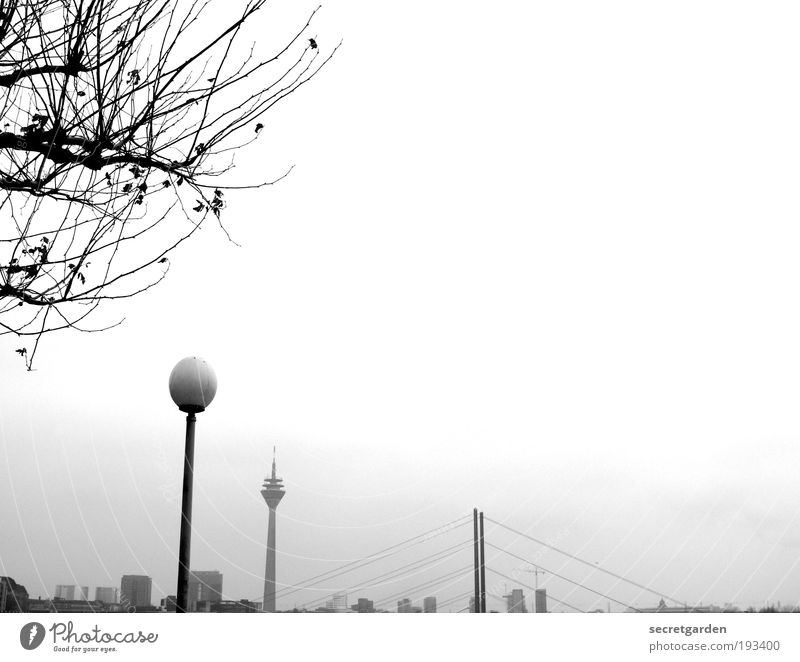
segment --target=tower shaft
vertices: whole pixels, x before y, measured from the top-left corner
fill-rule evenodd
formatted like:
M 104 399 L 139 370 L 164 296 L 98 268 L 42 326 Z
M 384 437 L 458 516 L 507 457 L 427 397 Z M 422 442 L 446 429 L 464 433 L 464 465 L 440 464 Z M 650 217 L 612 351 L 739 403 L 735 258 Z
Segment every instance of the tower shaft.
M 264 588 L 263 607 L 263 611 L 271 613 L 275 613 L 276 607 L 276 509 L 270 505 L 268 519 L 268 536 Z

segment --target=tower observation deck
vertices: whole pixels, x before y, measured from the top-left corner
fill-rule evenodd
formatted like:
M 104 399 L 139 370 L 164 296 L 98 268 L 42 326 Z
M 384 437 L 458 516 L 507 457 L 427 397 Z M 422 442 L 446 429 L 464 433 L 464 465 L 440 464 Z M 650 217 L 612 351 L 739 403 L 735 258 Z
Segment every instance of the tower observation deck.
M 282 479 L 277 477 L 276 470 L 275 448 L 273 448 L 273 457 L 271 477 L 265 479 L 261 493 L 268 507 L 268 532 L 264 588 L 263 611 L 273 613 L 276 609 L 276 509 L 285 493 Z

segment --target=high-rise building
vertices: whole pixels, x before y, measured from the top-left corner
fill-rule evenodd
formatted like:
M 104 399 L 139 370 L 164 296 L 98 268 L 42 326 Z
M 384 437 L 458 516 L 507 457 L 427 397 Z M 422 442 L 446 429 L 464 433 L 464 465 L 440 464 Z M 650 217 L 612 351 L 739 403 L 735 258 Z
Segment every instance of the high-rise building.
M 359 598 L 356 604 L 350 607 L 351 611 L 359 613 L 375 613 L 374 603 L 373 601 L 365 598 Z
M 410 598 L 403 598 L 397 602 L 397 613 L 412 613 L 412 604 Z
M 476 611 L 476 607 L 474 595 L 469 598 L 469 613 L 475 613 Z
M 77 586 L 78 591 L 76 597 L 77 600 L 89 601 L 89 586 Z
M 276 611 L 276 509 L 285 493 L 282 479 L 277 478 L 276 469 L 275 449 L 273 447 L 272 477 L 265 479 L 261 493 L 268 507 L 268 532 L 264 588 L 263 611 L 272 613 Z
M 137 575 L 124 575 L 121 581 L 120 600 L 120 604 L 127 610 L 138 607 L 151 607 L 151 597 L 152 581 L 149 576 Z
M 198 601 L 202 601 L 210 603 L 219 602 L 222 600 L 222 584 L 223 578 L 221 573 L 217 571 L 193 571 L 189 572 L 188 587 L 187 611 L 196 611 L 196 605 Z
M 423 613 L 437 613 L 437 602 L 436 597 L 425 597 L 423 601 Z
M 507 602 L 507 613 L 527 613 L 527 609 L 525 605 L 523 589 L 512 589 L 511 593 L 505 596 L 504 596 Z
M 27 612 L 29 607 L 29 597 L 25 587 L 17 583 L 13 578 L 5 576 L 0 576 L 0 613 L 17 612 Z
M 115 587 L 96 587 L 95 592 L 95 601 L 97 601 L 109 604 L 114 604 L 119 602 L 119 590 Z
M 547 602 L 546 589 L 535 589 L 535 596 L 534 609 L 535 613 L 547 613 Z

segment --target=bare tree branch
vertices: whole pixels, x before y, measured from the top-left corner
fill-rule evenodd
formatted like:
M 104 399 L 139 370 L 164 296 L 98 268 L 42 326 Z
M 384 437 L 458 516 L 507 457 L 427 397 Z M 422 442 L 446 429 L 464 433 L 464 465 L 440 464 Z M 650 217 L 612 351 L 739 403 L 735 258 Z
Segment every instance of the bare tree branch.
M 212 216 L 228 235 L 221 218 L 226 205 L 225 191 L 265 186 L 284 178 L 253 184 L 225 180 L 233 162 L 220 166 L 217 156 L 240 149 L 258 138 L 266 111 L 314 77 L 338 50 L 336 45 L 323 55 L 309 30 L 317 9 L 269 53 L 249 31 L 257 15 L 265 13 L 266 0 L 242 0 L 238 13 L 230 9 L 236 0 L 226 1 L 227 23 L 212 20 L 209 0 L 0 0 L 0 333 L 34 338 L 33 347 L 17 349 L 30 370 L 42 334 L 59 329 L 95 330 L 78 325 L 104 301 L 132 297 L 160 283 L 169 269 L 168 254 L 189 238 Z

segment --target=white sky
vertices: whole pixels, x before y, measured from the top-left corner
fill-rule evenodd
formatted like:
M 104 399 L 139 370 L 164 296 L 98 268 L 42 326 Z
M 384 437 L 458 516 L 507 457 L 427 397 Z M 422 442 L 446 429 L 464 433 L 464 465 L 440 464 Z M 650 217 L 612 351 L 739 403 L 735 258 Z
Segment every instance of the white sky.
M 145 572 L 154 578 L 154 601 L 175 589 L 183 419 L 168 397 L 167 378 L 176 360 L 196 352 L 216 367 L 218 398 L 198 422 L 192 567 L 223 571 L 226 598 L 258 597 L 262 590 L 267 511 L 259 493 L 275 443 L 288 492 L 279 509 L 279 581 L 291 583 L 335 566 L 315 559 L 354 559 L 483 507 L 487 515 L 689 602 L 800 601 L 800 421 L 799 123 L 797 3 L 732 2 L 384 3 L 344 0 L 323 5 L 315 32 L 323 50 L 345 41 L 326 71 L 269 115 L 262 138 L 237 158 L 242 181 L 277 176 L 294 163 L 292 175 L 271 189 L 229 194 L 225 225 L 242 247 L 234 246 L 211 224 L 174 256 L 168 281 L 138 299 L 108 310 L 128 318 L 122 327 L 100 335 L 55 334 L 42 341 L 36 373 L 26 373 L 10 338 L 1 346 L 0 569 L 43 596 L 60 583 L 118 586 L 121 574 Z M 644 605 L 658 600 L 599 580 L 596 585 Z M 305 4 L 281 1 L 275 11 L 303 21 Z M 584 608 L 607 605 L 583 592 L 566 600 Z M 511 557 L 490 561 L 506 574 L 521 565 Z M 514 553 L 533 559 L 537 546 L 517 541 Z M 558 572 L 562 559 L 537 555 L 540 564 Z M 582 579 L 581 566 L 564 566 L 560 572 Z M 512 544 L 512 537 L 497 532 L 496 545 Z M 551 577 L 553 595 L 570 592 Z

